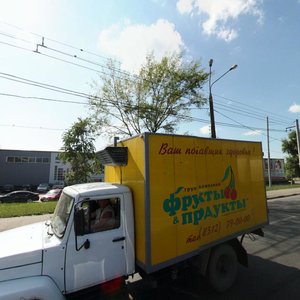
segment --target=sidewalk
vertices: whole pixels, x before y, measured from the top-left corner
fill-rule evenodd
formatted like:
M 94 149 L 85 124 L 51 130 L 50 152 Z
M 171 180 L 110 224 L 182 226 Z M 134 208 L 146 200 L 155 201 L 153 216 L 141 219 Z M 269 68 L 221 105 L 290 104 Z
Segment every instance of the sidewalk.
M 300 186 L 299 188 L 281 189 L 279 190 L 267 191 L 267 198 L 268 200 L 277 198 L 291 196 L 296 195 L 300 195 Z
M 45 215 L 25 216 L 21 217 L 5 218 L 0 218 L 0 232 L 3 231 L 8 230 L 13 228 L 22 226 L 38 222 L 49 220 L 52 215 L 50 214 L 45 214 Z

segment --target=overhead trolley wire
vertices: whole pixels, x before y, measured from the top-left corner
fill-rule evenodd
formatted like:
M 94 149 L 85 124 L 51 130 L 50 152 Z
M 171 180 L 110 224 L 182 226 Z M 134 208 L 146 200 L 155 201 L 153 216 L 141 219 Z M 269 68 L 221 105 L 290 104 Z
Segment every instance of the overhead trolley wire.
M 219 112 L 220 111 L 215 110 L 217 113 L 230 120 L 238 124 L 242 127 L 246 129 L 248 129 L 254 132 L 260 131 L 261 134 L 265 136 L 266 136 L 268 135 L 262 132 L 267 130 L 266 129 L 262 130 L 264 129 L 254 129 L 254 128 L 243 124 L 229 117 L 224 114 Z M 274 140 L 280 141 L 280 142 L 282 141 L 276 138 L 272 137 L 270 137 Z M 281 132 L 286 132 L 282 130 Z M 271 131 L 270 129 L 269 131 Z
M 53 85 L 52 85 L 31 80 L 21 77 L 7 73 L 0 72 L 0 78 L 1 78 L 29 85 L 58 92 L 71 95 L 74 96 L 86 98 L 98 98 L 97 96 L 93 96 L 85 93 L 72 90 Z
M 262 121 L 266 121 L 266 116 L 257 112 L 255 112 L 243 109 L 242 108 L 229 106 L 217 103 L 216 102 L 214 106 L 223 110 L 223 111 L 227 111 L 233 113 L 243 116 L 245 116 L 250 118 L 255 119 Z M 288 124 L 287 122 L 283 122 L 279 120 L 275 119 L 272 117 L 269 118 L 269 123 L 272 124 L 282 125 L 285 126 Z
M 11 34 L 0 32 L 0 36 L 1 35 L 21 41 L 29 43 L 33 45 L 36 50 L 31 50 L 36 53 L 43 54 L 48 57 L 53 59 L 57 59 L 63 61 L 63 59 L 56 58 L 55 56 L 48 55 L 41 52 L 37 50 L 42 47 L 46 50 L 52 51 L 69 57 L 83 61 L 87 63 L 95 65 L 107 69 L 111 69 L 104 64 L 100 64 L 100 63 L 83 58 L 76 54 L 67 53 L 67 52 L 56 49 L 45 44 L 45 40 L 46 40 L 80 51 L 81 53 L 85 53 L 107 60 L 105 61 L 109 61 L 112 59 L 107 57 L 96 54 L 90 51 L 87 51 L 81 48 L 76 47 L 53 39 L 51 39 L 42 35 L 31 32 L 29 33 L 42 39 L 42 43 L 35 43 L 31 41 L 21 38 Z M 128 77 L 132 77 L 132 79 L 138 79 L 138 76 L 129 73 L 120 69 L 112 68 L 115 72 L 124 75 Z M 81 67 L 87 68 L 93 71 L 107 75 L 107 73 L 80 65 L 79 64 L 71 63 Z M 2 42 L 2 43 L 13 47 L 16 45 L 9 43 Z M 9 25 L 17 28 L 18 29 L 26 32 L 26 31 L 16 26 L 9 24 Z M 72 63 L 68 61 L 64 62 Z M 24 47 L 19 47 L 22 49 Z
M 287 119 L 287 118 L 279 114 L 275 113 L 259 108 L 259 110 L 260 112 L 264 112 L 265 114 L 260 113 L 260 114 L 266 116 L 264 117 L 268 116 L 272 117 L 272 119 L 282 123 L 284 124 L 288 124 L 293 121 L 290 118 L 288 122 Z M 241 102 L 233 99 L 214 94 L 214 96 L 228 101 L 236 103 L 241 106 L 249 109 L 249 108 L 255 113 L 257 113 L 258 108 Z M 215 99 L 214 102 L 216 102 Z
M 41 38 L 45 38 L 50 41 L 64 46 L 67 47 L 77 50 L 81 52 L 87 53 L 87 54 L 107 60 L 111 59 L 88 50 L 74 46 L 64 42 L 58 41 L 56 40 L 34 32 L 25 30 L 25 29 L 19 26 L 3 21 L 0 20 L 0 23 L 5 24 L 5 25 L 16 29 L 23 32 L 28 33 L 34 36 Z
M 17 45 L 16 45 L 9 43 L 1 41 L 0 40 L 0 44 L 2 44 L 12 47 L 24 50 L 31 52 L 32 52 L 32 49 L 30 49 Z
M 42 38 L 42 43 L 38 44 L 15 36 L 11 34 L 0 32 L 1 35 L 38 46 L 35 51 L 27 48 L 0 41 L 0 43 L 28 51 L 35 52 L 46 57 L 60 61 L 96 72 L 101 74 L 108 75 L 106 72 L 94 69 L 84 65 L 76 63 L 51 55 L 44 53 L 38 51 L 39 47 L 42 47 L 46 50 L 55 52 L 65 56 L 71 57 L 82 61 L 91 64 L 104 68 L 109 68 L 101 64 L 64 51 L 45 45 L 45 39 L 54 43 L 80 51 L 80 53 L 86 53 L 109 61 L 109 58 L 99 55 L 90 51 L 87 51 L 81 48 L 73 46 L 67 43 L 58 41 L 33 32 L 28 32 L 38 38 Z M 238 101 L 214 94 L 215 97 L 218 97 L 238 104 L 240 106 L 231 107 L 218 101 L 214 100 L 216 106 L 222 108 L 222 110 L 256 119 L 261 121 L 265 120 L 266 115 L 272 116 L 269 123 L 278 124 L 289 124 L 284 117 L 278 114 L 272 113 L 262 109 L 259 109 L 260 112 L 265 112 L 267 115 L 258 112 L 256 107 L 242 103 Z M 104 100 L 99 97 L 95 96 L 73 91 L 58 87 L 40 83 L 22 78 L 15 78 L 15 81 L 25 84 L 31 84 L 31 85 L 75 96 L 86 98 L 97 98 L 102 101 Z M 116 69 L 113 70 L 127 76 L 134 76 L 135 79 L 139 77 L 132 75 L 127 72 Z M 27 32 L 27 31 L 20 27 L 4 22 L 0 21 L 2 23 L 15 28 L 19 30 Z M 37 97 L 26 97 L 28 98 L 44 100 L 49 99 L 49 101 L 57 101 L 49 98 Z M 24 98 L 27 96 L 14 95 L 20 98 Z M 2 78 L 12 80 L 11 78 L 7 78 L 3 76 L 0 76 Z M 81 103 L 74 101 L 74 104 L 81 104 Z M 6 74 L 7 76 L 11 76 L 10 74 Z M 65 101 L 72 103 L 72 101 Z
M 56 131 L 62 131 L 66 129 L 54 128 L 46 127 L 32 126 L 28 126 L 12 124 L 0 124 L 0 127 L 11 127 L 15 128 L 32 129 L 36 129 Z
M 84 93 L 64 88 L 31 80 L 11 74 L 0 72 L 0 78 L 3 78 L 9 80 L 42 88 L 50 90 L 61 93 L 79 97 L 87 99 L 91 98 L 95 98 L 104 101 L 100 97 L 94 96 Z M 88 104 L 88 102 L 84 102 L 70 101 L 50 98 L 30 96 L 26 96 L 6 93 L 0 93 L 0 95 L 26 99 L 33 99 L 38 100 L 58 102 L 62 102 L 72 104 Z M 266 130 L 263 128 L 255 128 L 244 125 L 228 117 L 217 111 L 220 114 L 232 120 L 240 125 L 244 128 L 247 128 L 254 131 L 261 130 Z M 230 127 L 241 128 L 233 124 L 224 123 L 220 122 L 216 122 L 217 125 Z M 209 121 L 192 117 L 186 117 L 190 119 L 190 120 L 203 122 L 205 123 L 209 123 Z M 269 131 L 285 132 L 285 130 L 272 129 Z M 105 105 L 109 106 L 108 104 Z
M 87 105 L 89 103 L 85 102 L 71 101 L 67 100 L 57 99 L 41 97 L 33 96 L 25 96 L 14 94 L 4 93 L 0 93 L 1 96 L 13 97 L 15 98 L 26 99 L 30 99 L 43 101 L 56 102 L 62 103 L 73 104 Z

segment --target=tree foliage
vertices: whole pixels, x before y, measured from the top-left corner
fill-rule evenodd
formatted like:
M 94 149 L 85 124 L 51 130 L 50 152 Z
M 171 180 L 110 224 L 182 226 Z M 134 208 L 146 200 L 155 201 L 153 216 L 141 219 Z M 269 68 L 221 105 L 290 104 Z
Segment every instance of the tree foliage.
M 192 107 L 201 107 L 206 101 L 201 92 L 201 90 L 208 77 L 198 62 L 186 62 L 181 55 L 175 54 L 171 56 L 162 58 L 158 63 L 152 54 L 147 56 L 146 63 L 141 68 L 137 76 L 132 76 L 125 74 L 115 62 L 111 61 L 107 67 L 109 71 L 105 75 L 101 76 L 102 82 L 101 87 L 96 81 L 92 86 L 95 91 L 95 95 L 89 99 L 90 107 L 95 117 L 102 126 L 105 125 L 106 132 L 110 134 L 125 136 L 130 136 L 141 133 L 145 131 L 152 132 L 163 132 L 172 133 L 181 122 L 191 120 L 189 114 Z
M 287 178 L 300 177 L 300 172 L 298 154 L 298 153 L 296 131 L 291 131 L 289 134 L 287 139 L 283 139 L 282 142 L 282 150 L 283 152 L 288 154 L 287 158 L 286 159 L 285 168 L 286 176 Z
M 93 125 L 90 118 L 83 119 L 79 118 L 78 121 L 73 124 L 72 127 L 63 134 L 63 142 L 62 153 L 60 154 L 60 158 L 62 161 L 70 163 L 71 167 L 71 171 L 67 173 L 65 177 L 65 181 L 66 185 L 74 184 L 79 183 L 84 183 L 89 181 L 91 175 L 100 172 L 100 165 L 96 157 L 94 143 L 97 132 L 95 125 Z

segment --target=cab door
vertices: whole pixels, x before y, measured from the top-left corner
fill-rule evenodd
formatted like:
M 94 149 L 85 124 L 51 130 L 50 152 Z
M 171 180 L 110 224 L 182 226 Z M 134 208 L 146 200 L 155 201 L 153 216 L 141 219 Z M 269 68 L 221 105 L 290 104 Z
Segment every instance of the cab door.
M 102 283 L 124 275 L 126 271 L 125 244 L 125 236 L 124 225 L 121 217 L 124 210 L 123 195 L 109 196 L 109 200 L 114 211 L 115 225 L 111 228 L 93 232 L 91 225 L 95 216 L 94 211 L 96 204 L 101 200 L 107 200 L 107 197 L 96 197 L 81 201 L 81 208 L 85 210 L 85 227 L 86 233 L 81 236 L 77 236 L 77 242 L 78 248 L 88 240 L 89 244 L 89 248 L 82 247 L 78 252 L 76 249 L 74 228 L 72 228 L 69 238 L 66 253 L 65 278 L 66 292 L 70 293 L 84 288 Z

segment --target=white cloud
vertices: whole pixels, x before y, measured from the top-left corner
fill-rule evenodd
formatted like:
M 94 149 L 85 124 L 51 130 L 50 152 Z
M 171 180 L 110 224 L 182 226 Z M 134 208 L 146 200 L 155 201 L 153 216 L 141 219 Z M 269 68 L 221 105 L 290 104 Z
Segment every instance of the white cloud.
M 181 14 L 187 13 L 191 13 L 193 8 L 193 0 L 179 0 L 176 5 L 178 10 Z
M 299 113 L 300 111 L 300 105 L 294 103 L 294 104 L 289 107 L 288 111 L 292 113 Z
M 262 133 L 262 131 L 260 130 L 253 130 L 243 133 L 243 135 L 248 136 L 252 136 L 261 135 Z
M 187 13 L 194 16 L 194 13 L 207 16 L 206 20 L 202 21 L 202 29 L 205 34 L 209 35 L 213 35 L 228 42 L 238 37 L 238 31 L 231 25 L 232 21 L 236 21 L 241 15 L 251 15 L 255 17 L 258 23 L 263 23 L 263 12 L 259 6 L 262 0 L 179 0 L 177 3 L 177 8 L 180 14 Z
M 100 33 L 98 45 L 99 49 L 108 54 L 117 58 L 122 64 L 122 68 L 127 69 L 125 70 L 136 72 L 145 61 L 145 56 L 153 51 L 155 58 L 158 59 L 162 58 L 165 54 L 177 53 L 186 47 L 185 46 L 181 36 L 176 30 L 174 24 L 164 19 L 160 19 L 155 23 L 148 26 L 140 24 L 131 24 L 128 20 L 123 24 L 115 24 L 104 30 Z
M 210 130 L 210 125 L 206 125 L 206 126 L 201 127 L 199 131 L 200 131 L 200 133 L 207 136 L 210 135 L 211 131 Z
M 237 31 L 233 29 L 229 29 L 223 28 L 217 33 L 217 36 L 221 39 L 226 40 L 224 41 L 229 42 L 237 37 L 238 35 Z

